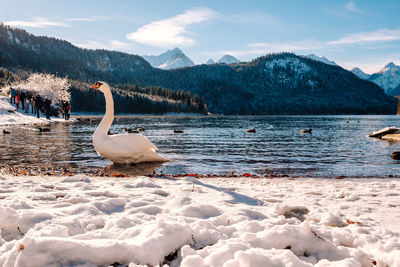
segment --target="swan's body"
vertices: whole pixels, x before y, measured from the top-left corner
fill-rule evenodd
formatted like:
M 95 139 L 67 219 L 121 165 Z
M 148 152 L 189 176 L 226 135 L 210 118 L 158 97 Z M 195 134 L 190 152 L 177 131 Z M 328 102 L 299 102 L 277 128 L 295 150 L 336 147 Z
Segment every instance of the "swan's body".
M 143 135 L 139 134 L 129 134 L 107 135 L 108 131 L 113 121 L 114 115 L 114 106 L 113 99 L 110 88 L 105 82 L 99 82 L 92 86 L 92 88 L 100 90 L 105 96 L 106 108 L 106 113 L 93 135 L 93 144 L 96 151 L 99 155 L 115 163 L 129 163 L 152 162 L 168 161 L 156 153 L 157 147 Z

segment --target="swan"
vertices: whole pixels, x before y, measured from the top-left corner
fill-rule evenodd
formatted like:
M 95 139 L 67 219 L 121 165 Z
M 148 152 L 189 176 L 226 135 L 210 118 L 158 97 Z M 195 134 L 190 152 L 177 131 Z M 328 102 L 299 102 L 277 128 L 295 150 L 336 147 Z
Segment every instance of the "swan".
M 100 81 L 90 87 L 100 91 L 104 94 L 106 105 L 106 111 L 104 116 L 98 127 L 93 134 L 93 144 L 96 151 L 100 156 L 109 160 L 115 163 L 129 163 L 152 162 L 162 162 L 169 161 L 156 153 L 157 147 L 143 135 L 139 134 L 127 134 L 107 135 L 108 131 L 113 121 L 114 115 L 114 104 L 112 94 L 109 85 L 104 82 Z

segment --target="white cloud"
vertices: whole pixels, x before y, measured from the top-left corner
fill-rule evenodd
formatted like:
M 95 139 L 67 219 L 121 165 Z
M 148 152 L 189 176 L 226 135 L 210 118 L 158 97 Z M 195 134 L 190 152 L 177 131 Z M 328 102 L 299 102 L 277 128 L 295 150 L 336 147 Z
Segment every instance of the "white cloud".
M 400 40 L 400 29 L 391 30 L 389 29 L 380 29 L 370 32 L 366 32 L 351 34 L 345 36 L 337 40 L 328 42 L 329 45 L 338 45 L 359 44 L 363 44 L 379 42 L 384 42 L 391 41 Z
M 130 44 L 116 40 L 113 40 L 105 42 L 93 41 L 88 41 L 85 43 L 73 42 L 74 44 L 75 45 L 82 48 L 91 49 L 103 49 L 112 50 L 128 48 L 130 45 Z
M 318 49 L 323 47 L 323 44 L 321 42 L 314 40 L 302 40 L 304 41 L 284 42 L 276 42 L 256 43 L 252 43 L 248 45 L 250 47 L 256 49 L 261 49 L 265 51 L 274 52 L 288 51 L 291 52 L 298 51 L 311 50 Z
M 129 46 L 129 44 L 121 41 L 116 40 L 112 40 L 110 43 L 111 47 L 116 48 L 124 48 Z
M 356 5 L 353 1 L 349 1 L 347 4 L 346 2 L 344 6 L 346 10 L 353 12 L 364 14 L 365 12 L 356 7 Z
M 81 17 L 79 18 L 71 18 L 67 19 L 68 21 L 81 22 L 96 22 L 102 20 L 102 18 L 100 17 L 89 17 L 85 18 Z
M 251 57 L 264 55 L 268 53 L 288 52 L 303 53 L 325 53 L 328 51 L 342 52 L 346 51 L 348 45 L 357 45 L 365 49 L 382 49 L 382 47 L 398 47 L 397 43 L 390 44 L 388 42 L 400 40 L 400 29 L 379 29 L 374 31 L 349 34 L 337 40 L 329 41 L 322 41 L 310 39 L 304 40 L 281 42 L 267 42 L 249 43 L 246 48 L 239 50 L 229 50 L 213 52 L 203 52 L 204 55 L 211 57 L 215 57 L 227 54 L 230 54 L 236 57 L 248 58 Z M 368 66 L 368 70 L 372 67 Z
M 217 13 L 211 9 L 203 8 L 189 10 L 184 13 L 168 19 L 153 22 L 142 26 L 136 31 L 126 35 L 127 39 L 141 43 L 157 47 L 174 46 L 193 45 L 196 41 L 188 36 L 190 34 L 186 28 L 190 25 L 206 21 L 215 17 Z
M 31 21 L 8 21 L 4 22 L 4 24 L 15 27 L 28 27 L 39 28 L 58 27 L 70 27 L 69 25 L 63 22 L 57 21 L 52 21 L 45 18 L 40 17 L 36 17 Z
M 323 43 L 316 40 L 302 40 L 304 41 L 282 42 L 265 42 L 253 43 L 247 44 L 248 48 L 240 50 L 228 50 L 213 52 L 204 52 L 203 54 L 210 57 L 217 57 L 222 56 L 227 54 L 232 55 L 236 57 L 243 58 L 249 58 L 256 57 L 270 53 L 287 52 L 311 52 L 320 49 L 324 47 Z

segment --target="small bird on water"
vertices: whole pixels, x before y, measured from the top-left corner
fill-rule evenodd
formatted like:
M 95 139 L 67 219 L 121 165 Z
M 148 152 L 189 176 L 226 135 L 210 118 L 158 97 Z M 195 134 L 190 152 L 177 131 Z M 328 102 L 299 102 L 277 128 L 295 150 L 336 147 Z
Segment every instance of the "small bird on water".
M 42 128 L 40 127 L 38 128 L 39 132 L 50 132 L 50 128 Z
M 303 134 L 308 133 L 312 133 L 312 129 L 310 128 L 308 129 L 303 129 L 299 131 Z

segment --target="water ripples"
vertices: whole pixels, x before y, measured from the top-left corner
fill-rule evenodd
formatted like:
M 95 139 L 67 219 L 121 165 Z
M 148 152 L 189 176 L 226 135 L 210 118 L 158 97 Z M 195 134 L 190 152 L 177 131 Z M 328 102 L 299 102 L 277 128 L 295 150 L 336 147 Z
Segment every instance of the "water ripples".
M 248 172 L 260 175 L 275 173 L 296 176 L 330 177 L 339 175 L 360 177 L 398 175 L 400 164 L 390 158 L 390 154 L 399 147 L 397 143 L 381 141 L 365 137 L 368 133 L 385 127 L 397 124 L 398 116 L 225 116 L 218 117 L 210 116 L 133 116 L 131 117 L 121 117 L 115 121 L 110 131 L 123 133 L 125 128 L 146 128 L 144 133 L 159 149 L 159 153 L 172 161 L 157 167 L 157 171 L 169 174 L 189 173 L 210 174 L 225 174 L 234 172 L 241 173 Z M 92 135 L 101 118 L 65 124 L 52 124 L 50 132 L 40 133 L 36 126 L 12 126 L 10 135 L 0 136 L 0 161 L 2 166 L 9 164 L 23 168 L 39 168 L 44 165 L 70 165 L 82 172 L 94 173 L 109 167 L 110 161 L 99 158 L 92 145 Z M 313 128 L 312 134 L 301 134 L 299 130 Z M 246 133 L 247 128 L 256 128 L 256 133 Z M 173 134 L 174 129 L 184 130 L 182 134 Z M 135 165 L 131 168 L 141 168 Z

